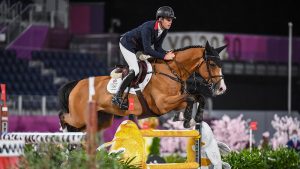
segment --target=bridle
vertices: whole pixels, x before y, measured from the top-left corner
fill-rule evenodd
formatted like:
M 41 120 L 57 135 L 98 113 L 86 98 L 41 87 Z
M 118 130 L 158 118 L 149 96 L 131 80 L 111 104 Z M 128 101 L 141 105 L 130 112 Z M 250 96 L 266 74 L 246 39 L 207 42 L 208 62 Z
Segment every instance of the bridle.
M 173 69 L 171 67 L 168 62 L 164 62 L 168 67 L 172 75 L 160 72 L 154 72 L 165 76 L 181 84 L 181 90 L 182 94 L 184 92 L 188 93 L 188 91 L 186 89 L 186 81 L 182 80 L 182 77 L 186 71 L 186 74 L 187 72 L 189 78 L 192 74 L 194 74 L 193 83 L 199 82 L 200 81 L 196 79 L 195 76 L 196 71 L 189 72 L 188 69 L 186 69 L 184 65 L 176 61 L 176 56 L 173 61 L 179 69 L 178 70 L 180 71 L 179 74 Z M 204 53 L 200 60 L 203 59 L 202 62 L 200 62 L 196 65 L 195 70 L 199 70 L 203 64 L 204 63 L 206 63 L 207 69 L 209 76 L 209 77 L 207 80 L 200 75 L 201 76 L 203 80 L 199 83 L 202 85 L 208 87 L 211 91 L 214 90 L 215 86 L 223 79 L 224 79 L 224 75 L 212 75 L 210 66 L 209 65 L 209 61 L 213 59 L 209 59 L 215 57 L 216 56 L 212 56 L 206 55 L 205 50 Z M 220 76 L 220 78 L 217 82 L 213 83 L 213 79 L 215 78 L 219 78 Z M 220 63 L 216 65 L 219 67 L 222 68 L 221 63 Z M 182 70 L 184 71 L 182 74 L 180 70 Z
M 211 73 L 211 69 L 209 65 L 209 61 L 213 59 L 209 59 L 214 57 L 216 56 L 211 56 L 203 54 L 205 55 L 202 56 L 203 60 L 199 65 L 197 65 L 196 69 L 200 69 L 204 62 L 205 64 L 206 62 L 206 66 L 209 74 L 209 78 L 206 80 L 202 77 L 205 83 L 208 84 L 215 85 L 219 83 L 223 78 L 224 80 L 224 75 L 212 75 Z M 220 79 L 216 82 L 214 84 L 212 80 L 215 78 L 219 78 L 220 76 Z M 219 60 L 217 61 L 221 63 L 217 64 L 218 67 L 221 68 L 222 68 L 221 60 Z

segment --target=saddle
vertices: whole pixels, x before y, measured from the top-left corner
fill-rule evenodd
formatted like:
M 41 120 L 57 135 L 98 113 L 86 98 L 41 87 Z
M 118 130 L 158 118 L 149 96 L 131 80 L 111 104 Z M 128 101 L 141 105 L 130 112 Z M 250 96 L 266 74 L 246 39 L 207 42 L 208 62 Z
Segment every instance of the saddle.
M 123 101 L 128 103 L 128 97 L 129 93 L 136 94 L 136 95 L 142 106 L 144 111 L 149 113 L 153 115 L 155 115 L 149 107 L 142 93 L 143 90 L 150 80 L 151 78 L 153 69 L 149 61 L 148 60 L 142 61 L 144 60 L 140 60 L 138 61 L 139 69 L 139 73 L 132 81 L 128 88 L 128 92 L 125 92 L 125 97 L 123 97 Z M 123 79 L 128 75 L 129 71 L 129 67 L 124 65 L 116 65 L 114 70 L 112 71 L 110 76 L 112 77 L 108 83 L 107 88 L 108 92 L 112 93 L 113 94 L 117 92 L 118 86 L 122 81 L 121 79 Z M 130 110 L 130 105 L 129 108 Z
M 139 68 L 139 74 L 135 77 L 133 81 L 131 82 L 130 87 L 134 87 L 141 83 L 142 83 L 145 78 L 147 74 L 147 65 L 145 61 L 140 61 L 138 62 Z M 116 65 L 115 68 L 115 73 L 120 74 L 122 74 L 122 79 L 126 77 L 128 75 L 129 71 L 129 67 L 125 65 Z

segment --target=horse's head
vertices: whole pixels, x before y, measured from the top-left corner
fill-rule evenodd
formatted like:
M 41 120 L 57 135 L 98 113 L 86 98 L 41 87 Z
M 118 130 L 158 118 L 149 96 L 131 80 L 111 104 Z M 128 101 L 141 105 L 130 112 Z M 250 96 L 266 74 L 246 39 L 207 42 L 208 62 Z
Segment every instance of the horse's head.
M 223 94 L 226 90 L 226 86 L 224 80 L 222 72 L 222 66 L 221 59 L 219 55 L 219 54 L 226 46 L 227 45 L 214 49 L 216 48 L 211 47 L 209 43 L 207 41 L 205 48 L 204 54 L 203 57 L 203 61 L 201 58 L 201 62 L 198 67 L 198 72 L 205 80 L 208 85 L 210 85 L 211 89 L 212 89 L 213 95 L 219 95 Z
M 205 81 L 205 84 L 210 87 L 213 95 L 219 95 L 223 94 L 226 90 L 226 86 L 223 78 L 221 58 L 220 58 L 219 54 L 227 45 L 217 48 L 212 48 L 207 41 L 205 48 L 201 46 L 190 46 L 174 50 L 175 55 L 175 59 L 170 63 L 169 69 L 171 69 L 172 74 L 177 77 L 176 79 L 182 82 L 183 81 L 188 79 L 194 72 L 198 72 L 202 77 Z

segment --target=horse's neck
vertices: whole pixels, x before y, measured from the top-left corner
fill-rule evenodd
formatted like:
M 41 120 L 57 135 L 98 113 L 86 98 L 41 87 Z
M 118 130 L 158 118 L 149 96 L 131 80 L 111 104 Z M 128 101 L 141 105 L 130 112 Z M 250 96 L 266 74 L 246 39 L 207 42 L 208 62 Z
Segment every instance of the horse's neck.
M 181 79 L 185 81 L 189 78 L 190 74 L 194 72 L 197 66 L 201 61 L 204 49 L 202 48 L 192 48 L 182 51 L 175 52 L 176 57 L 174 61 L 169 61 L 155 60 L 151 61 L 154 71 L 169 74 L 173 72 L 172 71 L 176 73 Z
M 200 62 L 202 58 L 203 52 L 203 48 L 192 48 L 182 51 L 176 53 L 176 59 L 170 66 L 177 72 L 179 72 L 182 79 L 183 80 L 187 80 L 189 77 L 195 70 L 197 66 Z

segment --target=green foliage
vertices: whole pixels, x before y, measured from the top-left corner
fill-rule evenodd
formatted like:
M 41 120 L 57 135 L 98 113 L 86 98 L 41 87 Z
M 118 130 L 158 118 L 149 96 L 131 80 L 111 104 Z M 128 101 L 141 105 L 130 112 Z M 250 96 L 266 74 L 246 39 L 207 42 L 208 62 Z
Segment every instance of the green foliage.
M 243 150 L 240 152 L 233 152 L 223 158 L 223 161 L 228 162 L 232 167 L 232 169 L 266 169 L 267 167 L 267 165 L 264 159 L 263 158 L 262 154 L 259 150 L 255 149 L 251 152 L 248 150 Z
M 44 144 L 39 145 L 26 145 L 24 155 L 20 162 L 19 169 L 55 169 L 59 168 L 70 169 L 76 168 L 77 169 L 89 169 L 89 158 L 85 150 L 81 148 L 77 148 L 71 151 L 68 150 L 66 145 Z M 292 149 L 284 148 L 280 148 L 276 150 L 268 149 L 259 150 L 254 148 L 251 153 L 248 149 L 240 152 L 233 152 L 223 157 L 223 161 L 228 162 L 232 167 L 232 169 L 279 169 L 283 168 L 292 169 L 300 169 L 300 155 Z M 96 168 L 107 169 L 136 169 L 140 168 L 140 165 L 133 165 L 131 164 L 134 158 L 128 159 L 121 159 L 122 151 L 108 154 L 109 153 L 103 150 L 102 151 L 98 151 L 95 157 L 96 164 Z M 178 153 L 163 157 L 167 163 L 182 163 L 186 161 L 186 158 L 181 156 Z
M 89 158 L 85 150 L 81 148 L 77 148 L 71 151 L 68 150 L 66 145 L 45 144 L 37 145 L 27 145 L 25 148 L 25 152 L 20 164 L 19 169 L 26 169 L 28 168 L 33 169 L 55 169 L 59 168 L 70 169 L 89 169 Z M 113 153 L 109 154 L 106 151 L 102 150 L 97 152 L 95 158 L 96 164 L 96 168 L 107 169 L 138 169 L 141 167 L 130 164 L 134 158 L 124 160 L 120 158 L 122 152 Z
M 106 169 L 138 169 L 141 167 L 139 166 L 132 165 L 130 164 L 135 158 L 134 156 L 133 158 L 124 160 L 120 158 L 122 153 L 123 153 L 122 151 L 108 154 L 106 151 L 101 150 L 101 151 L 98 152 L 96 156 L 96 159 L 98 166 L 97 168 Z
M 242 152 L 232 152 L 229 154 L 223 157 L 223 161 L 227 162 L 231 165 L 232 169 L 279 169 L 283 168 L 292 169 L 299 169 L 300 167 L 300 155 L 293 150 L 285 148 L 281 148 L 276 150 L 269 149 L 265 149 L 261 150 L 255 149 L 250 152 L 251 151 L 247 149 L 240 151 Z
M 160 138 L 156 137 L 154 137 L 152 143 L 150 147 L 150 151 L 149 155 L 153 154 L 154 155 L 158 155 L 159 157 L 160 153 Z
M 294 168 L 292 169 L 300 168 L 300 157 L 299 153 L 298 153 L 292 149 L 284 148 L 283 149 L 282 147 L 275 151 L 267 151 L 266 154 L 267 159 L 266 160 L 268 165 L 270 169 L 272 168 L 276 168 L 277 166 L 281 166 L 281 168 Z
M 41 144 L 40 146 L 28 145 L 26 145 L 25 150 L 24 158 L 21 160 L 20 167 L 21 169 L 25 168 L 38 169 L 42 168 L 47 169 L 53 169 L 60 168 L 64 161 L 67 161 L 66 150 L 63 150 L 62 147 L 53 145 L 49 146 L 48 146 Z
M 173 155 L 165 156 L 164 158 L 167 164 L 168 163 L 182 163 L 186 162 L 187 158 L 186 160 L 186 157 L 183 157 L 178 154 L 171 154 Z

